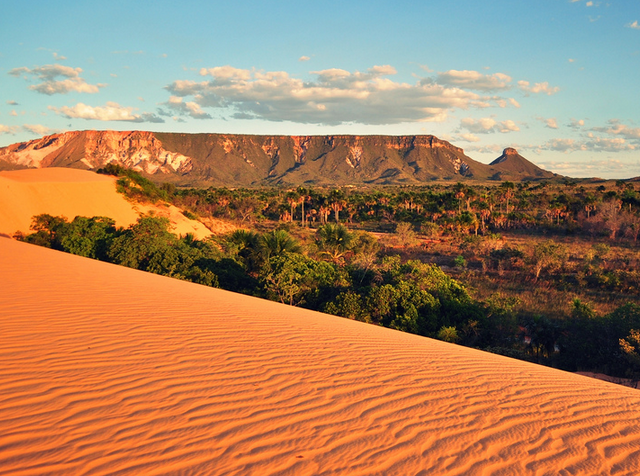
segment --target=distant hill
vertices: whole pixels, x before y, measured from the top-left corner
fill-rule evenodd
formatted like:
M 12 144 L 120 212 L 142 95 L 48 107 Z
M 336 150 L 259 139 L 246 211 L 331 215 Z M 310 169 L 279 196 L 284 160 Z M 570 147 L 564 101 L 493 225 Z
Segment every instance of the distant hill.
M 0 148 L 0 170 L 23 168 L 62 167 L 97 169 L 111 162 L 141 171 L 157 181 L 196 186 L 211 186 L 310 185 L 421 184 L 436 180 L 540 180 L 560 177 L 533 165 L 512 149 L 489 165 L 478 162 L 465 155 L 462 149 L 431 135 L 409 136 L 268 136 L 253 135 L 158 133 L 139 131 L 119 132 L 113 131 L 77 131 L 52 135 L 35 140 Z
M 502 155 L 489 164 L 500 170 L 496 175 L 490 178 L 500 180 L 536 180 L 552 178 L 555 175 L 537 166 L 520 155 L 516 149 L 512 148 L 505 148 Z

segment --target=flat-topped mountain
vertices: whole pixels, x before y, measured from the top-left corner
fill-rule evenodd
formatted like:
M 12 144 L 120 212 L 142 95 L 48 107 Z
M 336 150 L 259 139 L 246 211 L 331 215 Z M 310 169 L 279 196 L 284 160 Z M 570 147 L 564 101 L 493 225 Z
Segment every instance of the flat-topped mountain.
M 264 136 L 258 135 L 159 133 L 140 131 L 76 131 L 52 135 L 35 140 L 0 148 L 0 169 L 58 167 L 97 169 L 109 163 L 114 163 L 141 171 L 157 181 L 171 182 L 183 185 L 246 186 L 289 184 L 337 185 L 386 184 L 419 184 L 435 180 L 529 180 L 552 179 L 557 175 L 539 168 L 516 153 L 517 159 L 496 160 L 490 165 L 482 164 L 465 155 L 462 149 L 431 135 L 407 136 Z
M 537 166 L 520 155 L 516 149 L 512 148 L 505 148 L 502 155 L 488 165 L 501 169 L 497 176 L 492 178 L 503 180 L 519 180 L 523 175 L 528 177 L 540 179 L 548 178 L 549 172 Z

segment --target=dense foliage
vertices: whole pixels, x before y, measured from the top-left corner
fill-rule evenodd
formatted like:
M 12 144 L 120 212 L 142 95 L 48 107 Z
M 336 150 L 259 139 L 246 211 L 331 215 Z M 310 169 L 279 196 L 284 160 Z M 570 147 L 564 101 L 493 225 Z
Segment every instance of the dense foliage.
M 223 237 L 201 241 L 190 235 L 179 237 L 170 232 L 168 220 L 150 215 L 140 217 L 137 223 L 125 229 L 115 227 L 113 220 L 103 217 L 76 217 L 70 222 L 62 217 L 40 215 L 33 218 L 33 233 L 24 237 L 25 241 L 76 254 L 151 272 L 300 306 L 403 331 L 427 336 L 572 370 L 588 370 L 640 379 L 640 337 L 640 307 L 632 304 L 625 305 L 605 315 L 600 315 L 587 304 L 576 299 L 571 315 L 564 319 L 552 318 L 538 313 L 516 311 L 517 300 L 497 293 L 482 301 L 473 298 L 461 282 L 447 275 L 439 266 L 380 252 L 378 240 L 369 233 L 350 230 L 342 224 L 325 224 L 316 229 L 313 242 L 302 244 L 283 228 L 262 232 L 239 230 Z M 531 274 L 537 279 L 543 271 L 559 266 L 566 257 L 566 249 L 549 239 L 536 246 L 530 257 Z M 516 250 L 505 247 L 492 254 L 493 260 L 509 262 L 522 258 Z
M 437 185 L 416 188 L 270 189 L 178 189 L 168 183 L 159 187 L 136 172 L 110 164 L 100 172 L 118 176 L 118 189 L 135 200 L 173 202 L 188 218 L 233 220 L 245 227 L 227 235 L 202 241 L 172 234 L 167 220 L 145 215 L 127 229 L 117 229 L 111 219 L 103 217 L 65 219 L 46 215 L 34 217 L 32 234 L 23 238 L 27 241 L 84 256 L 388 327 L 575 371 L 587 370 L 640 380 L 640 254 L 637 249 L 640 232 L 640 197 L 631 182 L 580 185 L 568 179 L 562 184 L 504 182 L 497 186 Z

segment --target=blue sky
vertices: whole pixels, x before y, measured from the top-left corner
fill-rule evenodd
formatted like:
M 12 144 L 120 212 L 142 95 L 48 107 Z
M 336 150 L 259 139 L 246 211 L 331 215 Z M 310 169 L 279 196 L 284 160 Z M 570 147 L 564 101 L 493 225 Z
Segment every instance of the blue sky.
M 470 157 L 486 163 L 498 157 L 505 147 L 514 147 L 533 162 L 563 175 L 626 178 L 640 175 L 640 1 L 551 0 L 478 2 L 457 0 L 411 1 L 203 1 L 17 2 L 1 1 L 0 37 L 0 147 L 66 130 L 96 129 L 297 135 L 314 134 L 433 134 L 463 148 Z

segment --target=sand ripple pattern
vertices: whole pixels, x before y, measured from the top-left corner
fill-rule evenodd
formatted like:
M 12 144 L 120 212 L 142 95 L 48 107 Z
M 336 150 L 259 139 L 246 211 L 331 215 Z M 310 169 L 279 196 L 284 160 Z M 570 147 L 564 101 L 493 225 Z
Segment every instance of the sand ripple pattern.
M 432 340 L 101 263 L 0 238 L 0 475 L 467 475 L 640 475 L 640 391 Z

